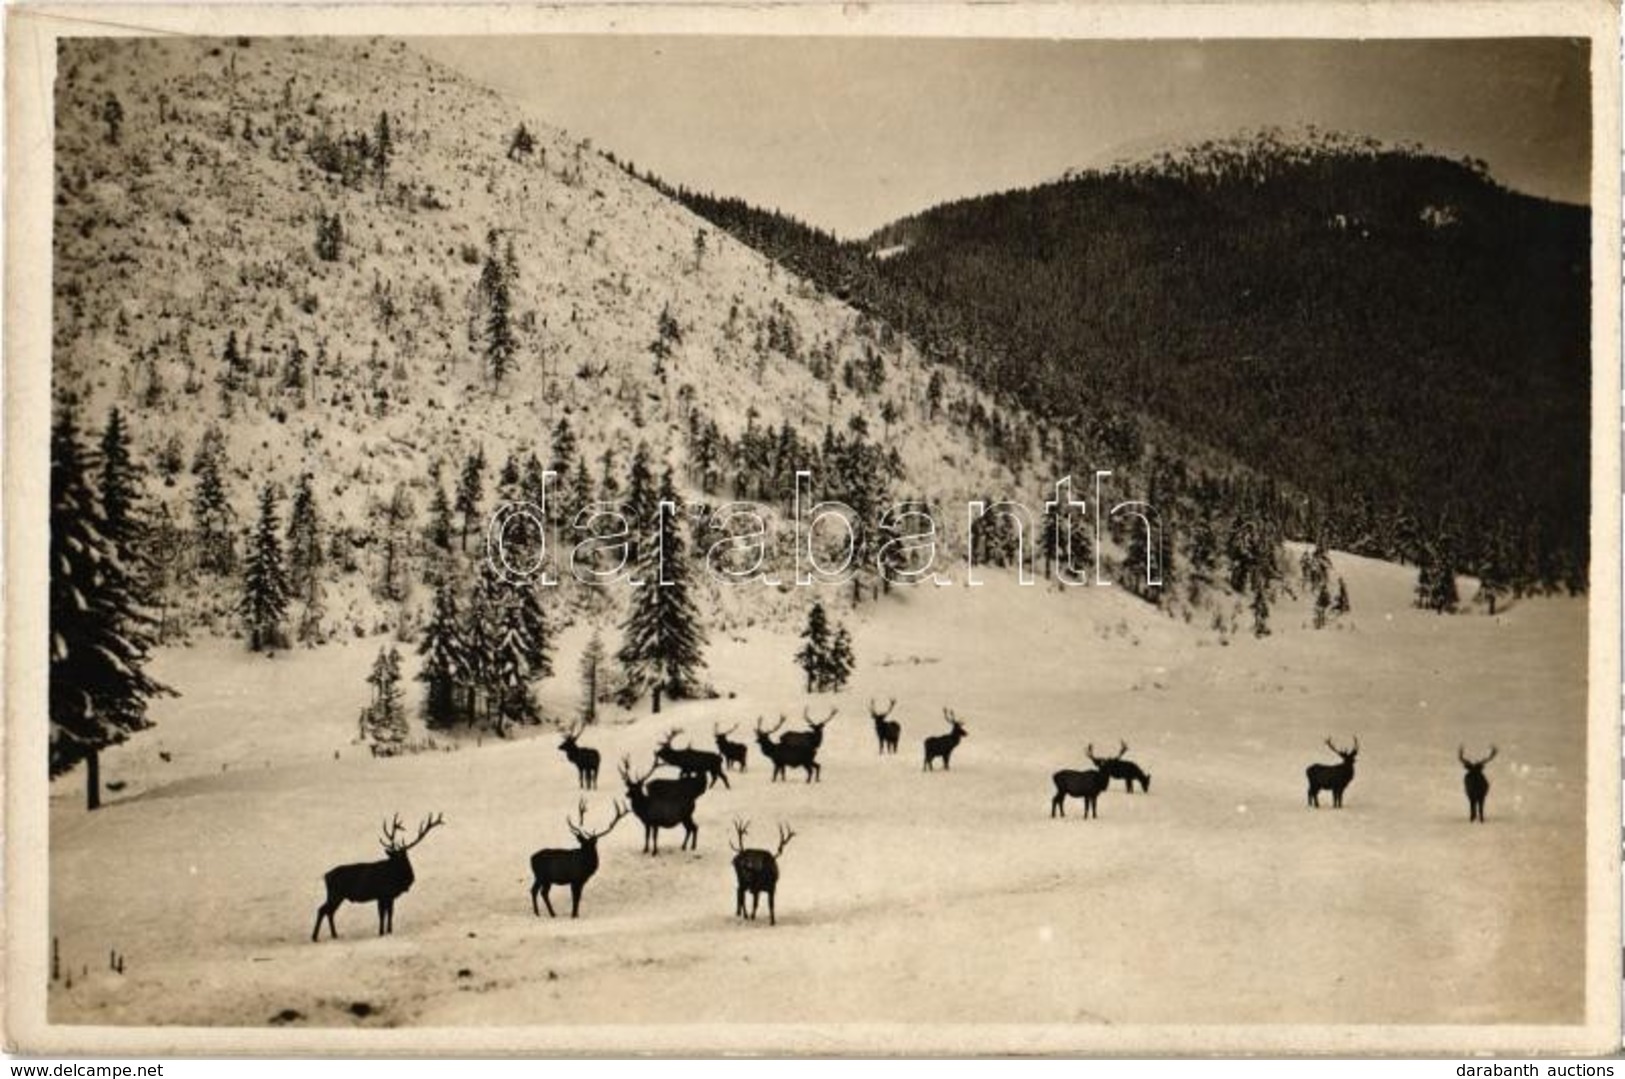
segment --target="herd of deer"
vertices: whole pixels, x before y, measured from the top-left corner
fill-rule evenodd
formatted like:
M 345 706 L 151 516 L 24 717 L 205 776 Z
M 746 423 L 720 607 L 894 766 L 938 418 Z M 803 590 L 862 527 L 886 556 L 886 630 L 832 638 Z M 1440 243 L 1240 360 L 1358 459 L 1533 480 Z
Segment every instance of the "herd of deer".
M 549 890 L 556 885 L 571 889 L 571 918 L 578 916 L 582 891 L 599 867 L 597 843 L 629 814 L 644 824 L 644 853 L 658 855 L 659 831 L 681 826 L 685 832 L 680 849 L 697 849 L 698 827 L 693 817 L 698 799 L 719 782 L 729 788 L 728 770 L 746 770 L 747 747 L 726 737 L 735 729 L 713 729 L 718 753 L 674 746 L 680 727 L 668 732 L 656 748 L 652 765 L 642 776 L 634 776 L 630 756 L 622 756 L 618 771 L 625 789 L 625 805 L 615 799 L 609 824 L 594 832 L 586 829 L 587 802 L 579 801 L 577 818 L 565 821 L 578 846 L 573 849 L 542 849 L 531 856 L 533 913 L 539 917 L 542 904 L 554 916 Z M 438 814 L 425 818 L 411 842 L 403 842 L 405 830 L 397 814 L 385 827 L 380 841 L 387 857 L 382 861 L 337 866 L 325 875 L 326 899 L 318 909 L 312 940 L 318 940 L 323 919 L 335 938 L 334 913 L 343 902 L 377 902 L 380 936 L 393 931 L 393 902 L 415 882 L 408 852 L 445 820 Z M 1142 793 L 1148 793 L 1152 776 L 1126 757 L 1130 747 L 1122 740 L 1116 756 L 1097 757 L 1090 743 L 1085 751 L 1094 769 L 1055 771 L 1051 817 L 1064 817 L 1067 796 L 1084 801 L 1084 818 L 1098 817 L 1097 799 L 1117 779 L 1131 795 L 1137 782 Z M 754 920 L 762 894 L 767 896 L 770 924 L 776 924 L 775 893 L 779 877 L 778 861 L 795 832 L 781 823 L 776 850 L 745 847 L 749 821 L 735 819 L 732 863 L 736 886 L 736 917 Z M 773 740 L 786 718 L 765 731 L 759 718 L 755 733 L 759 750 L 773 765 L 772 781 L 783 779 L 787 768 L 804 769 L 809 784 L 822 777 L 817 758 L 825 728 L 838 714 L 833 708 L 823 720 L 814 721 L 804 709 L 805 731 L 790 731 Z M 1330 791 L 1336 809 L 1354 776 L 1358 736 L 1346 751 L 1327 738 L 1326 744 L 1341 760 L 1336 764 L 1311 764 L 1306 770 L 1308 806 L 1319 808 L 1319 792 Z M 1458 749 L 1471 821 L 1483 822 L 1489 783 L 1482 770 L 1498 754 L 1495 745 L 1480 761 L 1467 758 L 1464 745 Z M 923 770 L 933 770 L 938 759 L 947 771 L 954 749 L 968 735 L 952 709 L 943 709 L 950 731 L 925 738 Z M 567 731 L 559 747 L 576 769 L 581 789 L 595 789 L 601 754 L 578 743 L 579 725 Z M 881 754 L 895 754 L 901 731 L 898 723 L 889 719 L 895 699 L 882 712 L 871 699 L 869 708 Z M 662 765 L 678 770 L 676 779 L 652 778 Z M 747 914 L 746 893 L 753 899 Z

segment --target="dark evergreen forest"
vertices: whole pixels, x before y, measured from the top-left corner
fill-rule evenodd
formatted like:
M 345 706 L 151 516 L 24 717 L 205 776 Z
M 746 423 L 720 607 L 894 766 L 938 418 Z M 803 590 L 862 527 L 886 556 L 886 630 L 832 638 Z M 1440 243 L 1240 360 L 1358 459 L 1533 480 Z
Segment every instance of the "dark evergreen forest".
M 1070 174 L 1056 182 L 941 205 L 887 226 L 863 242 L 844 242 L 785 215 L 651 181 L 712 223 L 911 337 L 938 360 L 963 368 L 990 389 L 1061 426 L 1178 432 L 1156 447 L 1185 458 L 1209 448 L 1305 497 L 1289 528 L 1298 538 L 1404 562 L 1439 562 L 1506 589 L 1583 588 L 1589 551 L 1589 210 L 1522 195 L 1497 184 L 1483 163 L 1323 133 L 1293 140 L 1266 133 L 1189 148 L 1137 164 Z

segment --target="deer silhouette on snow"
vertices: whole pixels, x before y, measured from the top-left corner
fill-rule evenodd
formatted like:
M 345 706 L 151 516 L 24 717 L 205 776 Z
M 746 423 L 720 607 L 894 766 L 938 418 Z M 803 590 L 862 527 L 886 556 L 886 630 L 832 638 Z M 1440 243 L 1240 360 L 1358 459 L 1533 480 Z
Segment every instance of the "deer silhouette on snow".
M 384 861 L 341 865 L 325 873 L 326 899 L 318 910 L 311 940 L 317 942 L 323 918 L 327 921 L 331 937 L 337 938 L 333 915 L 343 902 L 377 902 L 380 936 L 393 932 L 393 908 L 396 898 L 410 889 L 416 878 L 407 853 L 422 841 L 432 829 L 444 823 L 442 814 L 428 817 L 420 824 L 416 838 L 409 842 L 400 842 L 405 830 L 397 813 L 392 822 L 386 822 L 380 842 L 387 854 Z
M 1326 738 L 1326 745 L 1342 759 L 1337 765 L 1312 764 L 1305 770 L 1308 784 L 1308 805 L 1319 808 L 1318 794 L 1322 789 L 1332 792 L 1334 808 L 1342 808 L 1343 792 L 1354 778 L 1355 760 L 1360 748 L 1356 735 L 1351 749 L 1346 751 L 1337 748 L 1330 738 Z

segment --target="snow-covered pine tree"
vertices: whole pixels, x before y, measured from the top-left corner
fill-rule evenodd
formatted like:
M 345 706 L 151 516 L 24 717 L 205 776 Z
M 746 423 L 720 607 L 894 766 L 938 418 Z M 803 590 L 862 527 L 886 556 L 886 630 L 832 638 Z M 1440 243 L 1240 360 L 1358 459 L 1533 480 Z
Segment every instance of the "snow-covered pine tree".
M 1261 638 L 1270 635 L 1271 631 L 1268 624 L 1268 620 L 1270 611 L 1264 575 L 1255 575 L 1253 586 L 1253 595 L 1251 603 L 1251 611 L 1253 615 L 1253 632 L 1256 637 Z
M 426 537 L 431 545 L 443 552 L 449 552 L 453 528 L 451 518 L 452 511 L 450 502 L 443 486 L 436 483 L 431 499 Z
M 623 505 L 628 521 L 627 562 L 634 567 L 642 567 L 645 551 L 657 525 L 658 510 L 654 481 L 649 462 L 649 448 L 646 442 L 640 442 L 629 465 L 628 480 Z
M 830 644 L 826 673 L 826 687 L 829 691 L 838 692 L 845 688 L 855 664 L 855 658 L 849 632 L 844 624 L 838 624 Z
M 487 306 L 486 323 L 486 365 L 493 384 L 499 387 L 512 368 L 517 350 L 511 319 L 511 299 L 508 276 L 494 251 L 488 258 L 481 280 Z
M 806 679 L 806 692 L 811 693 L 821 688 L 825 682 L 829 665 L 831 636 L 827 614 L 822 604 L 816 600 L 809 610 L 807 621 L 800 636 L 804 644 L 795 655 L 796 662 L 804 672 Z
M 205 435 L 194 464 L 197 481 L 192 504 L 194 528 L 197 536 L 196 555 L 199 569 L 224 576 L 234 571 L 236 558 L 232 532 L 233 513 L 226 496 L 222 475 L 225 466 L 223 442 L 217 429 L 211 428 Z
M 584 725 L 596 722 L 598 701 L 603 667 L 606 657 L 605 648 L 600 634 L 595 630 L 584 650 L 580 662 L 580 672 L 583 699 L 579 718 Z
M 455 498 L 455 509 L 462 517 L 460 540 L 462 549 L 466 552 L 469 533 L 474 530 L 483 497 L 483 476 L 485 465 L 483 448 L 478 448 L 466 458 L 458 483 Z
M 362 712 L 362 738 L 373 746 L 375 753 L 395 753 L 408 738 L 408 725 L 401 701 L 400 680 L 400 654 L 393 646 L 387 649 L 381 648 L 367 680 L 373 689 L 372 704 Z
M 387 112 L 380 112 L 375 128 L 373 143 L 373 162 L 378 184 L 382 186 L 393 156 L 394 141 L 390 121 Z
M 634 589 L 630 611 L 623 625 L 624 637 L 618 656 L 633 692 L 640 693 L 643 687 L 652 690 L 652 710 L 658 714 L 663 693 L 677 698 L 689 693 L 695 673 L 703 666 L 704 632 L 688 590 L 688 567 L 682 533 L 675 522 L 682 509 L 674 484 L 672 470 L 668 467 L 662 475 L 657 502 L 670 504 L 666 513 L 655 508 L 653 541 L 645 544 L 637 564 L 637 578 L 641 583 Z
M 422 709 L 426 725 L 432 729 L 449 729 L 459 716 L 458 687 L 467 683 L 465 644 L 462 638 L 453 584 L 449 581 L 442 581 L 436 591 L 433 611 L 418 646 L 422 662 L 417 678 L 426 685 Z
M 289 597 L 289 584 L 284 567 L 273 485 L 267 483 L 261 490 L 259 517 L 245 558 L 241 610 L 250 651 L 272 650 L 286 645 L 282 628 Z
M 317 507 L 311 474 L 307 472 L 301 475 L 292 500 L 287 535 L 287 556 L 289 585 L 292 593 L 309 600 L 316 586 L 317 578 L 323 562 L 323 552 L 320 515 Z
M 478 575 L 473 584 L 462 622 L 461 636 L 463 644 L 464 686 L 469 698 L 466 716 L 470 725 L 490 719 L 499 684 L 498 657 L 497 653 L 501 638 L 501 612 L 497 594 L 498 582 L 488 563 L 482 560 Z
M 142 470 L 132 459 L 128 436 L 120 412 L 115 408 L 110 411 L 100 444 L 100 498 L 104 522 L 104 534 L 111 543 L 128 581 L 134 601 L 143 608 L 152 606 L 148 531 L 142 508 Z
M 87 810 L 100 807 L 99 752 L 152 725 L 146 714 L 150 699 L 174 692 L 149 677 L 145 671 L 152 642 L 153 620 L 142 610 L 113 540 L 108 537 L 102 507 L 89 482 L 89 470 L 70 405 L 53 424 L 51 443 L 50 600 L 50 640 L 48 682 L 48 709 L 50 721 L 49 774 L 53 779 L 83 761 L 87 764 Z
M 501 607 L 501 625 L 495 648 L 493 668 L 496 706 L 493 721 L 494 733 L 505 738 L 510 724 L 534 722 L 539 716 L 530 688 L 532 682 L 541 676 L 534 664 L 538 653 L 538 643 L 531 636 L 519 603 L 509 602 Z

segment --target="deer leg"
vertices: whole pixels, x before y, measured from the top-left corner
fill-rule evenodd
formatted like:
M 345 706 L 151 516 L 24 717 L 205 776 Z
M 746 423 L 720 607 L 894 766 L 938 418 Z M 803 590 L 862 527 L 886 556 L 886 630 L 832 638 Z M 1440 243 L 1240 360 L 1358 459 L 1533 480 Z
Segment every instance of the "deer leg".
M 550 918 L 556 917 L 555 910 L 551 907 L 550 898 L 550 892 L 551 882 L 541 885 L 541 896 L 543 903 L 548 911 Z
M 769 889 L 767 895 L 769 904 L 770 920 L 770 925 L 776 925 L 776 918 L 774 906 L 774 889 Z
M 584 882 L 573 882 L 570 886 L 571 890 L 572 904 L 571 917 L 574 918 L 578 917 L 579 904 L 584 885 Z
M 745 888 L 743 884 L 738 884 L 736 890 L 736 918 L 744 918 L 746 913 L 745 908 Z
M 328 921 L 331 935 L 336 937 L 336 931 L 333 931 L 332 918 L 334 906 L 329 903 L 323 903 L 318 910 L 312 936 L 312 942 L 319 940 L 320 927 L 325 916 Z
M 759 890 L 753 889 L 751 894 L 752 898 L 750 920 L 756 921 L 758 916 L 761 893 Z
M 533 913 L 537 918 L 540 914 L 540 908 L 538 902 L 538 896 L 542 886 L 541 880 L 538 880 L 534 882 L 530 891 L 533 907 Z

